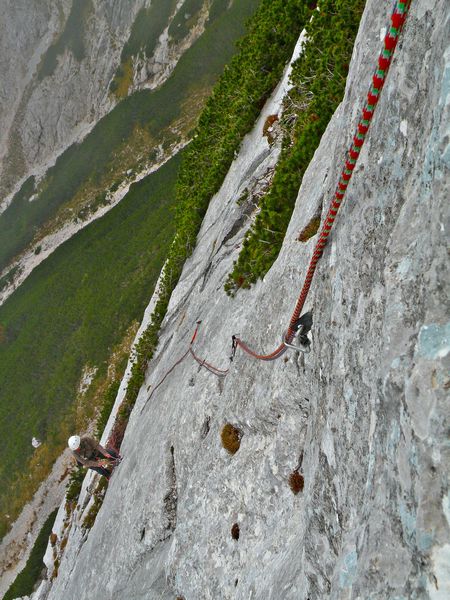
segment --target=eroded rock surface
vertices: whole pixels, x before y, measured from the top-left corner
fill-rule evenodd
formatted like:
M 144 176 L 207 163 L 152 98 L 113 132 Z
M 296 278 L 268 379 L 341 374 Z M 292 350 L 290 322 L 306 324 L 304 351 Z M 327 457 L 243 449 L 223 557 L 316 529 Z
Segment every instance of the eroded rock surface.
M 305 176 L 280 256 L 262 283 L 230 300 L 223 291 L 224 280 L 238 254 L 246 226 L 235 228 L 243 209 L 235 201 L 273 166 L 277 152 L 262 135 L 264 119 L 275 111 L 269 103 L 207 212 L 194 254 L 186 264 L 163 325 L 159 351 L 150 365 L 122 446 L 123 461 L 112 478 L 103 506 L 88 537 L 75 525 L 49 599 L 204 599 L 447 598 L 449 594 L 448 399 L 449 378 L 448 259 L 445 243 L 448 226 L 450 52 L 445 35 L 449 14 L 447 3 L 432 0 L 413 3 L 367 139 L 331 237 L 316 273 L 306 307 L 314 310 L 313 351 L 305 356 L 292 352 L 272 363 L 258 362 L 240 352 L 229 365 L 231 334 L 238 334 L 261 351 L 277 347 L 298 294 L 316 238 L 300 243 L 297 237 L 322 204 L 326 211 L 370 83 L 392 2 L 369 0 L 362 20 L 349 74 L 345 98 L 332 120 Z M 203 319 L 195 347 L 199 356 L 230 372 L 222 381 L 187 357 L 147 402 L 151 390 L 187 348 L 196 322 Z M 235 425 L 243 433 L 239 450 L 232 456 L 221 446 L 220 433 L 225 422 Z M 299 467 L 304 477 L 304 489 L 295 496 L 287 483 L 291 473 Z

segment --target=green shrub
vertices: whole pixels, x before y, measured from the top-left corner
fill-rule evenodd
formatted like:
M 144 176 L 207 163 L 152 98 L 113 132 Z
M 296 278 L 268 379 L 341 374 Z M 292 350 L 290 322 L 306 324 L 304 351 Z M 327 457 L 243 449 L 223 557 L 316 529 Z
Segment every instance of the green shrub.
M 108 481 L 105 477 L 101 477 L 98 483 L 94 492 L 94 501 L 86 516 L 83 521 L 82 526 L 85 529 L 91 529 L 94 524 L 99 511 L 103 503 L 104 498 L 108 487 Z
M 55 558 L 53 565 L 53 571 L 50 580 L 53 581 L 57 578 L 59 571 L 60 562 L 58 558 Z
M 76 504 L 79 496 L 84 478 L 86 474 L 86 469 L 80 466 L 76 466 L 72 471 L 68 481 L 68 485 L 66 493 L 66 501 Z

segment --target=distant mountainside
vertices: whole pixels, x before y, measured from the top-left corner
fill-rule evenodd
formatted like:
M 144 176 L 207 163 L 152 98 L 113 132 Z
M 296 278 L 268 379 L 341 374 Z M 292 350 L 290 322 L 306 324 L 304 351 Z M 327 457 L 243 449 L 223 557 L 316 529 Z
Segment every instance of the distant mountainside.
M 257 0 L 185 0 L 121 1 L 112 3 L 95 0 L 19 3 L 6 0 L 0 30 L 0 74 L 3 85 L 0 100 L 0 281 L 0 304 L 53 249 L 122 198 L 125 187 L 172 154 L 180 143 L 185 143 L 217 73 L 231 54 L 235 37 L 256 4 Z M 192 57 L 185 62 L 162 94 L 155 96 L 151 92 L 166 82 L 182 55 L 207 31 L 214 34 L 197 48 L 196 65 Z M 109 114 L 109 119 L 98 125 Z
M 81 139 L 120 99 L 142 87 L 155 87 L 167 77 L 181 55 L 202 32 L 207 24 L 227 9 L 229 3 L 222 0 L 121 0 L 113 2 L 94 0 L 44 0 L 32 3 L 21 0 L 1 0 L 2 18 L 0 25 L 0 72 L 2 84 L 0 94 L 0 204 L 21 179 L 32 173 L 39 174 L 70 144 Z
M 44 0 L 37 2 L 2 0 L 2 18 L 0 26 L 0 37 L 2 93 L 0 103 L 0 168 L 1 180 L 0 197 L 4 200 L 20 179 L 34 172 L 39 172 L 70 144 L 79 139 L 115 104 L 115 98 L 109 92 L 109 84 L 120 60 L 120 55 L 138 13 L 146 4 L 145 0 L 130 1 L 122 0 L 113 3 L 90 0 Z

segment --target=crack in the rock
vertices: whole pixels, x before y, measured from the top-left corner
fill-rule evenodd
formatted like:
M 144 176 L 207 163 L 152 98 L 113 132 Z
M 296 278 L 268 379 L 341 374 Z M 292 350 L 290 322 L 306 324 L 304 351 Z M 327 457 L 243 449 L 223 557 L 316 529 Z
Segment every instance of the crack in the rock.
M 166 520 L 167 520 L 166 529 L 171 534 L 175 530 L 177 521 L 177 504 L 178 500 L 177 487 L 176 473 L 174 455 L 174 447 L 172 444 L 170 448 L 170 453 L 167 466 L 167 472 L 168 490 L 163 501 Z
M 201 431 L 200 435 L 202 440 L 205 439 L 208 434 L 210 430 L 210 425 L 211 417 L 208 415 L 205 419 L 201 429 Z
M 255 212 L 258 207 L 260 198 L 265 194 L 271 183 L 274 173 L 274 169 L 269 168 L 253 185 L 247 200 L 241 208 L 241 211 L 238 217 L 234 222 L 215 251 L 212 251 L 208 265 L 203 273 L 203 281 L 201 291 L 203 292 L 210 276 L 213 264 L 213 260 L 224 247 L 228 241 L 232 239 L 245 225 L 247 221 L 251 219 L 250 215 Z M 225 252 L 216 260 L 215 267 L 234 250 L 234 245 L 228 252 Z

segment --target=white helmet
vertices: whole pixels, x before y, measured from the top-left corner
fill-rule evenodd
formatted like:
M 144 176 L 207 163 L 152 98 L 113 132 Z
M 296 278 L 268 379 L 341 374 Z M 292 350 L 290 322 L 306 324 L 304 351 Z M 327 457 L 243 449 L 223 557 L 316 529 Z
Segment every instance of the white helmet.
M 69 448 L 73 451 L 77 450 L 80 446 L 80 438 L 78 435 L 74 435 L 69 438 L 68 443 Z

